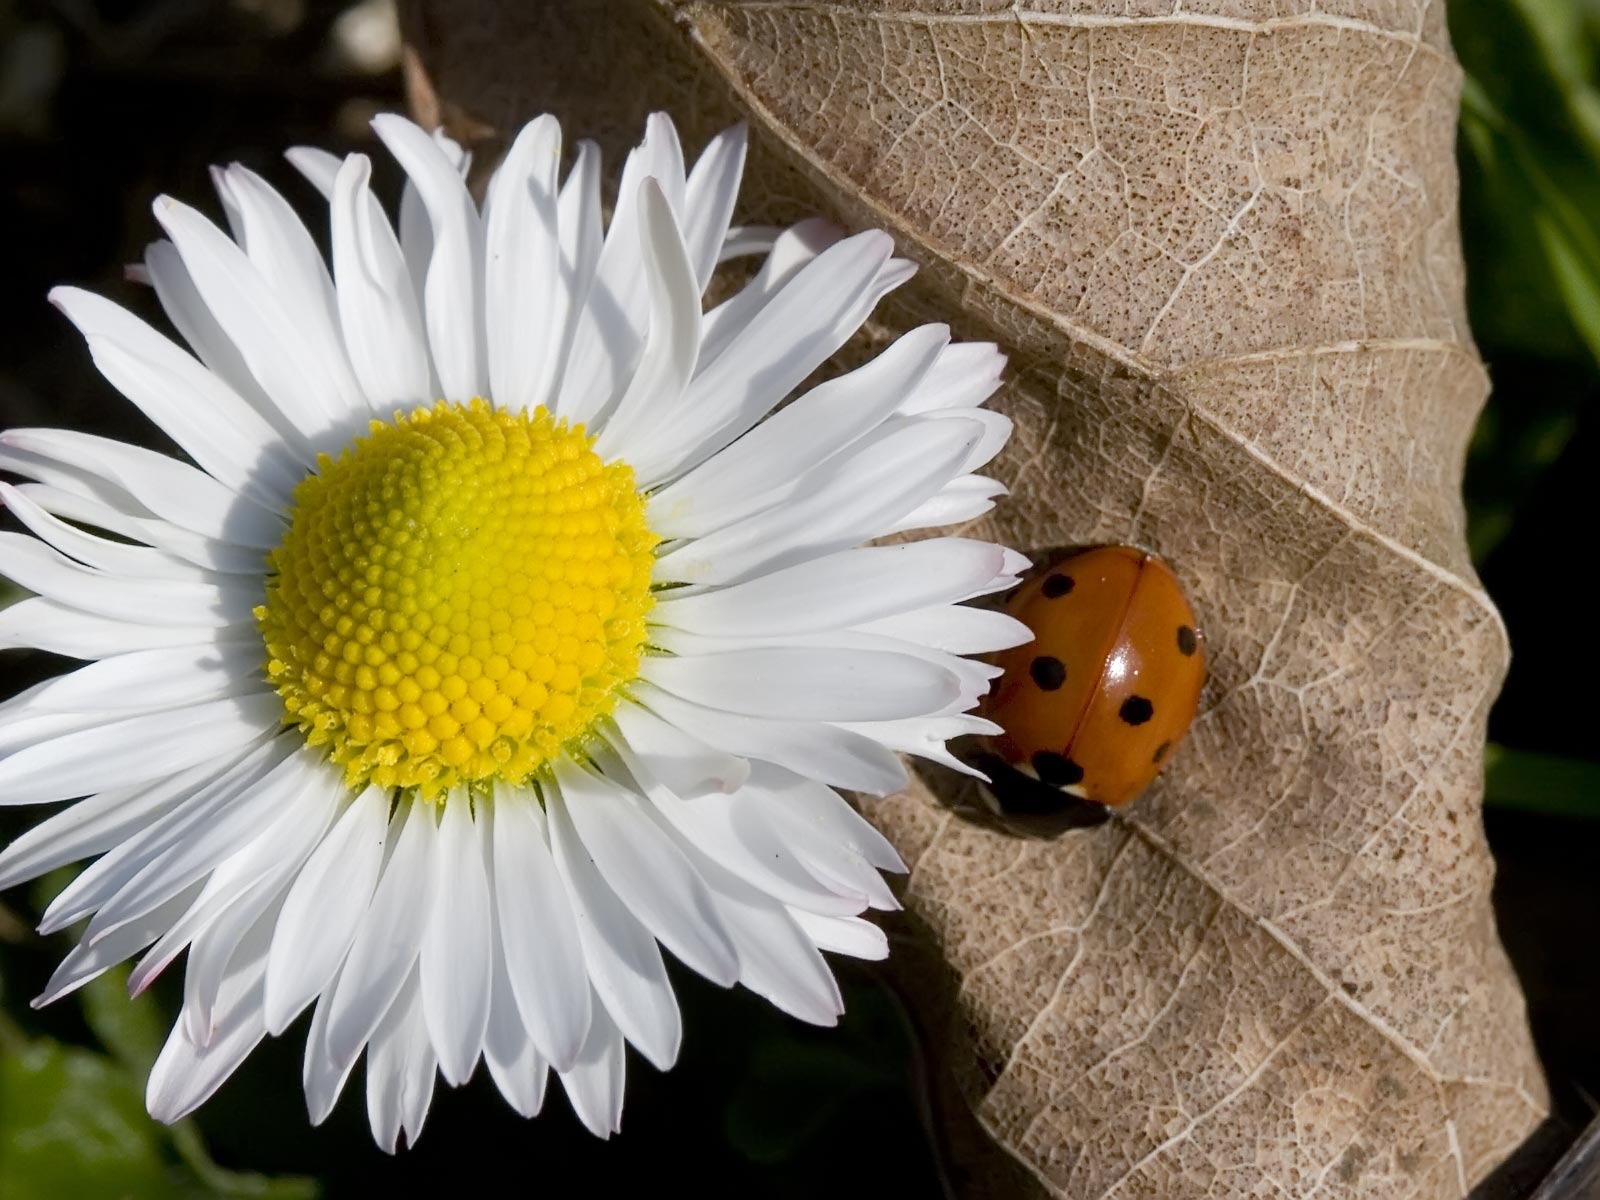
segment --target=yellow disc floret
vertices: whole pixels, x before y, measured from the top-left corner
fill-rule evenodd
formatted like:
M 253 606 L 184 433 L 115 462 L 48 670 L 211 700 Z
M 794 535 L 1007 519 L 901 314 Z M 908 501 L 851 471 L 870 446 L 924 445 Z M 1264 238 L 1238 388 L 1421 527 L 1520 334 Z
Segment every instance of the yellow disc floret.
M 404 787 L 431 798 L 458 784 L 493 778 L 521 783 L 585 735 L 615 704 L 619 688 L 635 677 L 645 636 L 654 546 L 630 467 L 600 460 L 583 429 L 554 419 L 542 408 L 527 414 L 498 411 L 477 399 L 466 405 L 444 402 L 376 423 L 335 460 L 326 456 L 296 490 L 289 531 L 270 559 L 265 603 L 254 612 L 268 650 L 267 674 L 285 703 L 285 719 L 344 768 L 349 786 Z

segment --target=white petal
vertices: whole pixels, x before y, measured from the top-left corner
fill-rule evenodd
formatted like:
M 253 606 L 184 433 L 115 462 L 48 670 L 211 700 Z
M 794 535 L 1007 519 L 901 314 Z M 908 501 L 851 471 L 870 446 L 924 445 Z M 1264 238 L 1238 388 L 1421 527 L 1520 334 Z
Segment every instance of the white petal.
M 161 779 L 154 787 L 171 789 L 181 799 L 160 816 L 152 820 L 76 876 L 52 900 L 39 923 L 41 933 L 63 928 L 94 912 L 149 863 L 207 825 L 218 812 L 235 803 L 287 755 L 292 746 L 270 738 L 244 753 L 237 753 Z
M 651 528 L 667 538 L 702 536 L 791 494 L 806 473 L 883 422 L 926 374 L 950 336 L 946 325 L 928 325 L 908 332 L 870 362 L 842 376 L 818 385 L 678 480 L 650 496 L 648 503 Z
M 653 804 L 672 827 L 700 853 L 779 901 L 829 915 L 854 915 L 864 907 L 864 900 L 835 893 L 798 863 L 766 821 L 752 811 L 753 799 L 743 793 L 705 795 L 693 800 L 683 800 L 632 771 Z M 617 754 L 633 769 L 626 746 L 617 746 Z
M 860 917 L 843 918 L 822 916 L 791 908 L 790 915 L 819 949 L 830 951 L 865 960 L 881 960 L 888 957 L 889 950 L 887 938 L 880 927 Z
M 258 959 L 237 965 L 223 997 L 219 1000 L 215 1034 L 208 1045 L 200 1049 L 186 1035 L 182 1021 L 176 1025 L 151 1070 L 146 1091 L 146 1106 L 154 1118 L 170 1124 L 191 1113 L 213 1095 L 265 1036 L 260 1013 L 260 972 Z
M 270 904 L 277 914 L 286 884 L 301 867 L 326 830 L 336 809 L 337 776 L 330 773 L 319 789 L 310 789 L 267 821 L 264 829 L 214 870 L 194 903 L 143 958 L 127 979 L 130 995 L 141 993 L 185 947 L 226 916 L 250 928 Z M 214 958 L 221 947 L 214 939 L 190 954 L 185 989 L 210 973 L 204 1003 L 185 1003 L 186 1017 L 204 1012 L 207 1022 L 215 1000 L 215 971 L 223 963 L 215 963 L 209 971 L 200 964 L 208 954 Z
M 375 1143 L 385 1154 L 393 1154 L 398 1147 L 403 1119 L 403 1081 L 405 1069 L 410 1009 L 415 1008 L 420 1013 L 419 991 L 414 970 L 403 987 L 400 996 L 385 1015 L 374 1034 L 366 1057 L 366 1104 L 370 1128 Z M 425 1024 L 422 1032 L 426 1040 Z
M 182 797 L 182 792 L 157 786 L 144 788 L 124 788 L 103 792 L 71 805 L 14 839 L 0 855 L 0 891 L 61 866 L 102 853 L 148 822 L 170 810 Z
M 240 501 L 236 494 L 198 469 L 161 454 L 107 438 L 72 431 L 48 429 L 13 429 L 0 434 L 0 445 L 70 465 L 73 471 L 102 477 L 128 493 L 152 513 L 184 529 L 235 544 L 267 550 L 277 547 L 285 528 L 279 517 L 252 503 Z
M 479 832 L 475 827 L 467 791 L 459 788 L 444 802 L 435 855 L 435 885 L 421 950 L 420 974 L 426 1024 L 439 1059 L 439 1069 L 449 1083 L 459 1086 L 469 1079 L 480 1055 L 488 1023 L 492 980 L 493 956 L 489 886 L 485 872 Z
M 255 981 L 254 1022 L 258 1037 L 265 1035 L 261 1012 L 261 983 L 272 926 L 281 905 L 282 890 L 262 888 L 241 898 L 218 915 L 198 934 L 189 950 L 185 966 L 184 999 L 179 1018 L 190 1044 L 205 1049 L 214 1044 L 223 1029 L 224 1005 L 228 984 L 246 964 Z
M 537 1047 L 558 1069 L 567 1069 L 575 1062 L 589 1031 L 591 993 L 579 931 L 568 894 L 548 845 L 543 814 L 535 792 L 496 785 L 492 829 L 496 912 L 508 975 L 524 1021 Z
M 906 415 L 975 407 L 982 404 L 997 388 L 1006 363 L 1006 356 L 992 343 L 963 342 L 950 345 L 941 354 L 935 369 L 898 411 Z
M 37 803 L 86 795 L 110 786 L 126 786 L 145 782 L 218 758 L 263 738 L 278 724 L 283 704 L 275 693 L 264 692 L 110 722 L 99 727 L 46 740 L 11 755 L 0 763 L 0 805 Z
M 739 976 L 739 959 L 705 883 L 691 864 L 641 807 L 639 799 L 611 780 L 562 759 L 556 763 L 556 774 L 573 824 L 585 848 L 610 887 L 640 922 L 664 945 L 689 967 L 721 986 L 731 986 Z
M 639 700 L 672 725 L 709 744 L 742 758 L 760 758 L 810 775 L 832 785 L 885 796 L 905 786 L 906 775 L 898 759 L 873 740 L 822 721 L 767 720 L 707 707 L 646 685 L 638 688 Z
M 485 394 L 487 383 L 481 294 L 483 239 L 482 224 L 461 176 L 441 147 L 414 123 L 392 114 L 379 114 L 371 125 L 406 172 L 427 211 L 433 239 L 424 291 L 424 313 L 433 359 L 446 398 L 460 402 Z
M 620 742 L 627 745 L 631 761 L 641 763 L 649 775 L 680 797 L 693 798 L 708 792 L 726 793 L 736 790 L 749 776 L 749 764 L 736 755 L 720 752 L 678 726 L 662 719 L 648 709 L 625 698 L 619 702 L 612 716 Z
M 239 207 L 233 193 L 233 189 L 224 168 L 218 165 L 212 165 L 207 168 L 209 176 L 223 208 L 229 235 L 242 249 L 246 242 L 246 232 L 244 228 Z
M 48 713 L 30 713 L 25 710 L 12 715 L 0 725 L 0 760 L 45 741 L 95 728 L 104 722 L 106 715 L 95 712 Z M 24 701 L 35 689 L 30 689 L 18 698 Z M 43 688 L 46 684 L 40 683 L 36 688 Z
M 331 202 L 341 161 L 337 155 L 316 147 L 296 146 L 285 151 L 285 157 L 317 190 L 325 200 Z
M 268 965 L 264 1006 L 267 1029 L 275 1036 L 281 1033 L 310 1002 L 329 985 L 354 940 L 375 889 L 382 865 L 390 800 L 384 789 L 369 787 L 354 799 L 302 868 L 288 894 L 275 930 Z
M 763 811 L 785 823 L 787 828 L 807 827 L 822 837 L 846 847 L 881 871 L 904 872 L 907 868 L 893 845 L 834 790 L 796 773 L 765 770 L 757 784 L 767 798 Z
M 700 290 L 674 215 L 657 181 L 647 178 L 640 185 L 638 226 L 649 301 L 648 331 L 639 364 L 616 407 L 606 417 L 594 450 L 604 458 L 621 457 L 630 461 L 647 445 L 660 420 L 670 414 L 693 374 L 700 342 Z
M 920 644 L 893 640 L 852 630 L 837 630 L 768 638 L 714 637 L 658 626 L 651 633 L 652 644 L 664 652 L 693 660 L 735 652 L 764 652 L 776 649 L 830 653 L 885 653 L 912 657 L 946 672 L 957 682 L 956 694 L 947 704 L 928 711 L 927 715 L 944 715 L 967 712 L 989 691 L 990 682 L 1002 673 L 998 666 L 950 654 Z M 888 721 L 899 718 L 874 718 Z
M 773 225 L 731 225 L 728 230 L 718 258 L 719 263 L 754 255 L 770 255 L 778 239 L 785 231 L 785 227 Z
M 320 250 L 290 205 L 267 182 L 237 163 L 226 169 L 226 179 L 239 210 L 247 255 L 273 290 L 302 341 L 313 354 L 322 377 L 321 386 L 330 404 L 336 398 L 339 413 L 358 415 L 365 411 L 364 397 L 347 360 L 339 329 L 339 315 L 332 281 Z
M 658 602 L 649 619 L 653 622 L 722 637 L 769 636 L 846 628 L 902 612 L 955 601 L 992 579 L 1003 565 L 1003 551 L 992 543 L 945 537 L 907 544 L 854 548 L 716 590 L 676 599 L 670 595 Z
M 560 286 L 556 183 L 560 151 L 560 128 L 556 119 L 545 114 L 523 127 L 490 183 L 486 205 L 485 313 L 490 391 L 496 406 L 518 412 L 537 406 L 548 392 L 562 331 L 555 321 Z
M 418 956 L 434 887 L 437 832 L 431 804 L 411 799 L 408 815 L 336 983 L 326 1031 L 326 1051 L 334 1064 L 353 1062 L 398 994 Z
M 655 807 L 645 811 L 689 858 L 714 897 L 718 912 L 737 950 L 740 964 L 739 981 L 783 1010 L 815 1024 L 833 1025 L 844 1006 L 834 977 L 817 950 L 788 913 L 780 899 L 747 881 L 738 871 L 726 869 L 704 852 L 699 844 L 671 814 L 671 808 L 699 808 L 706 800 L 689 805 L 658 793 Z
M 213 576 L 206 582 L 142 578 L 120 578 L 83 567 L 31 537 L 12 533 L 0 533 L 0 556 L 5 560 L 7 576 L 14 582 L 36 593 L 93 614 L 150 624 L 218 627 L 248 619 L 254 598 L 247 584 L 229 577 Z
M 737 947 L 741 965 L 740 983 L 786 1012 L 811 1024 L 833 1026 L 845 1008 L 835 977 L 812 942 L 781 903 L 714 864 L 706 864 L 706 878 Z
M 242 637 L 254 631 L 247 626 L 222 627 L 140 625 L 112 617 L 92 615 L 50 599 L 35 597 L 16 602 L 0 610 L 0 648 L 27 647 L 78 659 L 95 659 L 164 647 L 211 646 L 223 638 Z
M 698 374 L 680 402 L 662 414 L 658 437 L 645 453 L 637 453 L 631 461 L 641 482 L 654 485 L 714 454 L 756 424 L 853 334 L 883 294 L 876 282 L 892 251 L 892 239 L 880 232 L 872 231 L 849 238 L 828 249 L 800 271 L 729 344 L 725 352 Z
M 98 499 L 46 484 L 25 482 L 14 489 L 39 508 L 55 516 L 116 534 L 164 551 L 202 569 L 234 574 L 259 575 L 263 569 L 264 555 L 258 550 L 202 536 L 158 517 L 136 515 L 114 508 Z M 130 505 L 139 506 L 129 498 Z
M 333 991 L 338 985 L 336 979 L 334 985 L 324 992 L 315 1007 L 306 1039 L 302 1070 L 302 1081 L 307 1103 L 308 1116 L 312 1125 L 320 1125 L 332 1111 L 354 1065 L 356 1055 L 336 1060 L 329 1051 L 327 1043 L 328 1015 L 333 1005 Z
M 370 162 L 364 155 L 352 154 L 338 171 L 331 208 L 333 264 L 337 285 L 337 304 L 346 350 L 371 408 L 381 415 L 429 401 L 435 393 L 425 330 L 400 244 L 369 188 Z
M 577 328 L 562 384 L 561 415 L 575 423 L 588 423 L 615 399 L 636 365 L 648 321 L 648 300 L 639 248 L 639 186 L 647 176 L 657 179 L 674 212 L 681 211 L 684 183 L 682 152 L 671 120 L 659 113 L 648 117 L 644 139 L 627 157 L 618 186 L 618 201 L 608 228 Z
M 201 361 L 245 402 L 266 419 L 295 457 L 310 464 L 316 457 L 292 420 L 277 407 L 256 379 L 238 349 L 206 305 L 174 244 L 163 239 L 147 245 L 143 266 L 169 320 Z
M 304 749 L 283 759 L 258 783 L 214 813 L 211 818 L 145 864 L 100 907 L 83 936 L 90 941 L 103 937 L 167 900 L 171 895 L 208 874 L 265 828 L 283 810 L 300 808 L 311 792 L 320 800 L 327 773 L 317 755 Z
M 182 705 L 227 695 L 261 690 L 257 672 L 262 651 L 245 643 L 219 643 L 147 650 L 109 657 L 53 678 L 22 696 L 0 703 L 0 725 L 21 708 L 31 713 L 152 709 Z
M 504 944 L 497 923 L 493 921 L 492 946 L 494 952 L 493 981 L 489 1020 L 484 1043 L 484 1060 L 496 1085 L 512 1108 L 525 1118 L 536 1116 L 542 1106 L 550 1066 L 534 1045 L 520 1011 L 505 962 Z
M 794 498 L 779 507 L 741 520 L 660 556 L 655 564 L 655 581 L 711 585 L 732 582 L 872 539 L 941 488 L 981 435 L 979 427 L 953 419 L 921 420 L 898 426 L 884 426 L 805 476 Z
M 182 580 L 204 582 L 207 575 L 193 565 L 158 549 L 111 541 L 91 534 L 48 513 L 21 490 L 8 484 L 0 483 L 0 503 L 11 510 L 20 522 L 38 537 L 58 550 L 98 570 L 125 577 Z
M 369 1119 L 375 1141 L 386 1153 L 394 1153 L 400 1132 L 405 1132 L 407 1146 L 414 1145 L 421 1132 L 431 1100 L 437 1063 L 427 1028 L 418 974 L 414 969 L 373 1035 L 367 1066 L 367 1100 Z
M 601 1003 L 593 1003 L 595 1017 L 586 1040 L 574 1066 L 558 1075 L 575 1112 L 586 1127 L 597 1136 L 605 1138 L 619 1131 L 625 1083 L 625 1048 L 623 1037 Z
M 843 238 L 843 230 L 816 217 L 800 221 L 782 231 L 775 239 L 766 258 L 753 280 L 733 296 L 706 314 L 700 368 L 704 371 L 764 307 L 807 263 Z
M 848 723 L 845 727 L 874 740 L 892 750 L 937 762 L 959 773 L 987 781 L 987 775 L 959 759 L 946 748 L 946 742 L 957 737 L 983 734 L 992 735 L 1001 732 L 1000 727 L 983 719 L 967 715 L 914 718 L 888 722 Z
M 534 399 L 559 416 L 569 415 L 562 403 L 564 389 L 560 385 L 581 323 L 603 244 L 604 228 L 600 199 L 600 153 L 594 142 L 585 140 L 576 144 L 575 161 L 559 191 L 557 202 L 557 219 L 560 254 L 560 283 L 551 315 L 553 360 L 546 390 Z
M 913 642 L 957 655 L 985 654 L 1033 641 L 1033 631 L 1019 621 L 1001 612 L 962 605 L 951 605 L 918 610 L 859 625 L 858 631 Z
M 1007 494 L 1008 488 L 988 477 L 967 475 L 953 480 L 938 493 L 896 521 L 884 531 L 884 535 L 918 529 L 948 527 L 970 522 L 992 510 L 996 498 Z
M 689 656 L 650 656 L 641 660 L 640 677 L 669 692 L 698 703 L 748 715 L 781 719 L 886 720 L 938 711 L 961 695 L 957 680 L 945 669 L 904 654 L 780 646 Z
M 1009 439 L 1014 427 L 1012 420 L 1003 414 L 975 408 L 928 414 L 934 417 L 956 418 L 979 423 L 984 429 L 984 433 L 960 468 L 962 473 L 967 474 L 978 471 L 996 457 Z
M 423 304 L 428 269 L 433 250 L 434 239 L 428 213 L 415 184 L 408 178 L 403 186 L 399 214 L 400 241 L 412 281 L 413 293 L 419 305 Z M 455 170 L 464 177 L 470 166 L 470 158 L 457 143 L 441 130 L 435 130 L 432 135 L 434 142 Z
M 684 237 L 701 293 L 707 287 L 724 248 L 746 158 L 747 128 L 741 123 L 718 133 L 701 153 L 688 177 L 683 208 Z
M 578 836 L 558 787 L 549 787 L 545 794 L 554 857 L 571 899 L 589 974 L 594 988 L 625 1037 L 659 1069 L 666 1070 L 675 1061 L 682 1037 L 681 1016 L 655 939 L 631 913 L 606 882 Z M 605 1028 L 597 1008 L 591 1021 L 590 1042 L 595 1038 L 595 1025 Z
M 59 453 L 51 457 L 19 446 L 16 429 L 0 433 L 0 470 L 14 473 L 29 481 L 38 481 L 59 491 L 86 498 L 112 510 L 149 517 L 149 510 L 122 487 L 81 462 Z M 185 465 L 184 469 L 190 471 L 216 490 L 226 504 L 233 499 L 227 490 L 196 469 Z M 67 437 L 82 436 L 59 430 L 22 430 L 22 441 L 30 441 L 30 435 L 57 434 Z
M 348 409 L 327 377 L 334 370 L 304 338 L 297 320 L 246 253 L 197 211 L 169 197 L 159 197 L 154 206 L 155 215 L 177 248 L 202 298 L 274 403 L 314 445 L 330 434 L 351 431 Z
M 184 911 L 198 894 L 201 887 L 197 884 L 183 892 L 138 922 L 125 927 L 114 936 L 95 943 L 80 943 L 63 959 L 40 995 L 29 1003 L 36 1009 L 56 1001 L 134 954 L 157 939 Z

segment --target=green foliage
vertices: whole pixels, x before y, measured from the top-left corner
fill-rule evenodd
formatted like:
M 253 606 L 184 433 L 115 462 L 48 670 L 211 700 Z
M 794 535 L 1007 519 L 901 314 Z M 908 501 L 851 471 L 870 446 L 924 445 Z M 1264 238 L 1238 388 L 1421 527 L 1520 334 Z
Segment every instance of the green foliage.
M 1473 442 L 1468 480 L 1469 539 L 1476 561 L 1483 562 L 1513 530 L 1519 509 L 1571 443 L 1581 406 L 1593 397 L 1600 354 L 1600 73 L 1600 30 L 1594 7 L 1565 0 L 1458 0 L 1450 9 L 1453 40 L 1466 71 L 1461 118 L 1462 215 L 1473 331 L 1490 361 L 1495 393 Z
M 1454 43 L 1465 70 L 1460 130 L 1463 238 L 1468 268 L 1468 297 L 1473 330 L 1488 361 L 1494 390 L 1471 444 L 1466 486 L 1471 550 L 1511 623 L 1514 652 L 1535 656 L 1517 660 L 1496 722 L 1503 738 L 1548 737 L 1549 690 L 1582 667 L 1543 661 L 1552 614 L 1540 614 L 1539 598 L 1567 558 L 1552 555 L 1564 535 L 1547 527 L 1551 515 L 1570 511 L 1574 477 L 1589 475 L 1581 456 L 1593 451 L 1575 442 L 1600 397 L 1600 4 L 1595 0 L 1455 0 L 1448 9 Z M 1542 748 L 1571 750 L 1567 756 L 1491 744 L 1487 759 L 1486 802 L 1492 806 L 1574 816 L 1600 816 L 1600 766 L 1573 756 L 1587 750 L 1557 738 Z
M 119 1066 L 97 1054 L 40 1038 L 17 1047 L 0 1056 L 0 1196 L 8 1200 L 50 1200 L 75 1195 L 159 1198 L 174 1194 L 157 1132 L 145 1114 L 139 1089 Z
M 1502 808 L 1521 809 L 1579 817 L 1600 818 L 1600 763 L 1565 756 L 1528 752 L 1491 744 L 1486 753 L 1486 803 Z
M 59 1200 L 64 1197 L 170 1200 L 205 1197 L 236 1197 L 251 1200 L 313 1200 L 320 1192 L 314 1180 L 272 1177 L 223 1169 L 211 1158 L 196 1127 L 188 1120 L 166 1127 L 147 1116 L 142 1084 L 166 1037 L 162 1016 L 150 995 L 130 1000 L 126 992 L 127 968 L 117 967 L 88 983 L 79 994 L 85 1019 L 106 1053 L 40 1036 L 31 1037 L 0 1011 L 0 1200 Z
M 1600 92 L 1596 88 L 1595 32 L 1584 8 L 1564 0 L 1461 0 L 1451 8 L 1453 35 L 1466 72 L 1461 119 L 1464 185 L 1474 228 L 1466 243 L 1473 268 L 1474 328 L 1479 338 L 1496 347 L 1514 346 L 1529 352 L 1570 354 L 1574 332 L 1600 360 L 1600 234 L 1593 219 L 1600 196 Z M 1512 286 L 1507 292 L 1492 285 L 1501 279 Z

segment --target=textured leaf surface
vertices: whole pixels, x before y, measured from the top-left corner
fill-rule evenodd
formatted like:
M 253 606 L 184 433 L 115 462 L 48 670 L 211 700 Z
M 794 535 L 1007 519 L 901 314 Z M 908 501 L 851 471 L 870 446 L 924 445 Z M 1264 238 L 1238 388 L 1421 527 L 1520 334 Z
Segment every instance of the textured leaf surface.
M 973 1194 L 1039 1189 L 1064 1197 L 1317 1196 L 1461 1197 L 1539 1121 L 1547 1104 L 1515 982 L 1497 939 L 1488 898 L 1493 869 L 1479 823 L 1485 719 L 1508 660 L 1504 629 L 1467 562 L 1459 487 L 1465 444 L 1487 386 L 1465 323 L 1452 142 L 1460 80 L 1439 4 L 1421 0 L 1063 0 L 1022 6 L 983 0 L 605 4 L 430 0 L 412 5 L 408 33 L 422 56 L 414 102 L 483 143 L 545 109 L 623 149 L 650 107 L 669 108 L 695 139 L 742 116 L 756 138 L 743 219 L 784 220 L 818 210 L 850 226 L 885 226 L 924 269 L 891 322 L 953 318 L 960 334 L 1002 341 L 1014 364 L 999 404 L 1019 425 L 999 472 L 1015 495 L 981 531 L 1035 554 L 1101 540 L 1138 541 L 1165 555 L 1188 585 L 1209 637 L 1213 671 L 1192 736 L 1153 790 L 1106 826 L 1048 836 L 986 821 L 973 794 L 930 772 L 911 792 L 866 806 L 913 865 L 905 903 L 939 954 L 917 991 L 933 1038 L 979 1123 L 1027 1175 L 956 1135 Z

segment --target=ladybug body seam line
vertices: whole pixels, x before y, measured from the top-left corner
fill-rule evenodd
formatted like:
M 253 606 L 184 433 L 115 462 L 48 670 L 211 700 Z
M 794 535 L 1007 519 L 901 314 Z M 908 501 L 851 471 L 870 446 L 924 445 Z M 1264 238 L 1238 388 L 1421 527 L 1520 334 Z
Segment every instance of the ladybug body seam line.
M 1105 652 L 1098 656 L 1099 668 L 1082 706 L 1071 726 L 1071 733 L 1062 752 L 1069 760 L 1077 743 L 1079 733 L 1085 723 L 1089 712 L 1102 692 L 1104 681 L 1117 645 L 1122 641 L 1140 586 L 1144 581 L 1147 567 L 1152 557 L 1149 552 L 1141 550 L 1135 576 Z M 1083 794 L 1079 791 L 1073 794 Z

